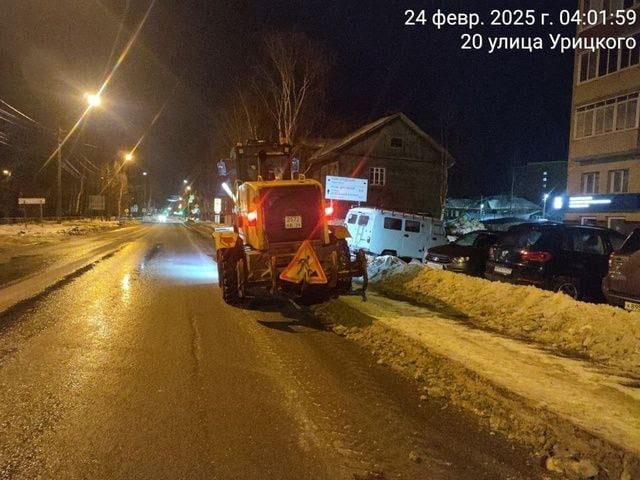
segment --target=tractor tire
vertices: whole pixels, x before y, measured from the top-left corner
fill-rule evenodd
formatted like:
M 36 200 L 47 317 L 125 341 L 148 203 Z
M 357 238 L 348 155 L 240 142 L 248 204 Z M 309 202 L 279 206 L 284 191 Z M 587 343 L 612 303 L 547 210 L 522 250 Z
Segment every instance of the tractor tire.
M 240 303 L 243 298 L 244 291 L 241 292 L 241 286 L 238 281 L 238 267 L 241 260 L 240 255 L 238 255 L 237 249 L 226 249 L 218 253 L 219 286 L 222 290 L 223 301 L 230 305 L 236 305 Z
M 341 270 L 349 270 L 351 261 L 351 254 L 346 240 L 341 239 L 337 241 L 336 246 L 337 253 L 338 267 Z M 352 277 L 346 278 L 339 278 L 336 285 L 336 290 L 339 295 L 349 294 L 352 290 Z

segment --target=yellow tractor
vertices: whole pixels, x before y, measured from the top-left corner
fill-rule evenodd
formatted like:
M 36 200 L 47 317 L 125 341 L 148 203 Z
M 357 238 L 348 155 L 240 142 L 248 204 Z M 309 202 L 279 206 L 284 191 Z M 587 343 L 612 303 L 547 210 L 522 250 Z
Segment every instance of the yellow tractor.
M 280 292 L 302 297 L 311 301 L 322 301 L 338 295 L 352 293 L 352 277 L 363 277 L 362 295 L 367 287 L 366 256 L 362 250 L 352 258 L 347 244 L 348 230 L 343 225 L 330 225 L 332 207 L 325 203 L 322 186 L 318 181 L 296 174 L 294 179 L 263 180 L 259 174 L 257 180 L 239 183 L 235 195 L 234 230 L 217 231 L 213 234 L 216 250 L 219 280 L 223 298 L 228 304 L 236 304 L 244 300 L 248 288 L 264 287 L 273 294 Z

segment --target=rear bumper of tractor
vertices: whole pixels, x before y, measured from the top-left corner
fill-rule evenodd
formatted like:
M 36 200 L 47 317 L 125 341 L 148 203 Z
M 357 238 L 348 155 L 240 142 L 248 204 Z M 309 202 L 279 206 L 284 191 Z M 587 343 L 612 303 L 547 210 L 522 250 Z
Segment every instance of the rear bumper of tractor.
M 265 287 L 273 291 L 288 291 L 305 289 L 311 287 L 318 287 L 334 289 L 340 285 L 342 281 L 349 281 L 355 277 L 363 277 L 366 284 L 366 260 L 363 254 L 346 262 L 338 260 L 340 253 L 335 244 L 324 245 L 319 243 L 312 243 L 313 250 L 326 278 L 326 283 L 309 285 L 304 279 L 297 283 L 281 279 L 282 273 L 291 265 L 301 244 L 297 243 L 279 245 L 266 251 L 246 250 L 244 257 L 246 261 L 246 287 Z

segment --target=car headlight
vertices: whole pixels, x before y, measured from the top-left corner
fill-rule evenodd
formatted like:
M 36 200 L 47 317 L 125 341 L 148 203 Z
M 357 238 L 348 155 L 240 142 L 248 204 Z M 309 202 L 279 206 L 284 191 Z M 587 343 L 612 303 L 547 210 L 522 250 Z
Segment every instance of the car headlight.
M 467 263 L 470 259 L 470 257 L 454 257 L 452 260 L 453 263 L 458 264 L 462 264 Z

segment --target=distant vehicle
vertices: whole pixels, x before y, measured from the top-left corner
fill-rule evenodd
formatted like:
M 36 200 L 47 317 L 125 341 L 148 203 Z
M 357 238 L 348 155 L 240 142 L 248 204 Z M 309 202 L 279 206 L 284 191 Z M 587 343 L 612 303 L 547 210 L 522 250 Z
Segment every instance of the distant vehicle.
M 604 279 L 602 284 L 603 292 L 608 302 L 613 305 L 622 307 L 630 311 L 640 311 L 640 228 L 634 231 L 627 239 L 621 248 L 616 252 L 611 255 L 609 262 L 609 273 Z
M 406 259 L 416 259 L 423 260 L 428 249 L 434 246 L 446 244 L 447 240 L 444 226 L 442 221 L 430 217 L 370 208 L 359 207 L 350 209 L 346 216 L 346 225 L 351 236 L 347 241 L 352 252 L 362 249 L 369 254 L 378 255 L 391 255 Z
M 479 230 L 467 234 L 461 237 L 452 243 L 435 247 L 429 249 L 426 258 L 426 262 L 427 266 L 434 269 L 445 270 L 481 276 L 484 274 L 489 254 L 490 247 L 496 244 L 505 234 L 502 232 L 492 232 L 485 230 Z
M 520 284 L 526 284 L 564 293 L 576 299 L 602 299 L 601 283 L 608 270 L 608 258 L 611 253 L 622 245 L 625 237 L 617 232 L 609 229 L 593 227 L 537 223 L 539 224 L 525 224 L 511 228 L 497 246 L 491 248 L 485 274 L 488 279 Z

